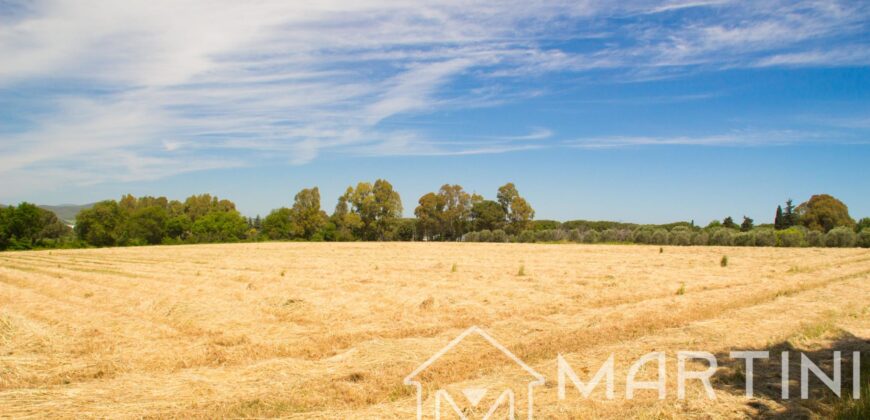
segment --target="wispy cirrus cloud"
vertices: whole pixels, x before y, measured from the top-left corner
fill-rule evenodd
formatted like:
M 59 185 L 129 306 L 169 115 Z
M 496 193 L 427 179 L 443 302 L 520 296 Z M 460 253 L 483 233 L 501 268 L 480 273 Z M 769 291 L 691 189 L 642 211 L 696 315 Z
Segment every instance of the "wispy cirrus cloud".
M 591 137 L 568 140 L 563 143 L 567 146 L 576 148 L 597 149 L 654 146 L 714 146 L 735 147 L 780 146 L 802 143 L 821 143 L 828 142 L 869 144 L 869 140 L 851 137 L 834 131 L 826 132 L 818 132 L 787 130 L 735 130 L 727 132 L 709 135 L 687 136 L 682 135 L 670 136 L 611 136 Z
M 455 1 L 397 2 L 384 0 L 296 2 L 269 0 L 259 2 L 138 0 L 112 1 L 0 1 L 0 101 L 14 107 L 22 97 L 39 104 L 43 112 L 21 116 L 0 132 L 0 176 L 13 177 L 40 171 L 57 182 L 89 183 L 116 180 L 151 179 L 189 171 L 249 165 L 263 161 L 304 164 L 325 153 L 372 155 L 454 155 L 516 151 L 556 144 L 554 130 L 542 127 L 504 136 L 443 138 L 423 130 L 390 125 L 398 117 L 431 113 L 448 108 L 492 107 L 542 94 L 548 87 L 517 83 L 548 74 L 578 74 L 609 69 L 608 81 L 640 80 L 737 67 L 823 65 L 853 65 L 867 62 L 867 6 L 860 2 L 789 2 L 781 1 L 597 2 Z M 705 139 L 622 139 L 623 144 L 721 144 L 729 141 L 712 136 Z M 848 40 L 849 49 L 821 49 L 819 44 L 835 38 Z M 673 18 L 663 24 L 662 14 Z M 582 39 L 582 48 L 571 45 Z

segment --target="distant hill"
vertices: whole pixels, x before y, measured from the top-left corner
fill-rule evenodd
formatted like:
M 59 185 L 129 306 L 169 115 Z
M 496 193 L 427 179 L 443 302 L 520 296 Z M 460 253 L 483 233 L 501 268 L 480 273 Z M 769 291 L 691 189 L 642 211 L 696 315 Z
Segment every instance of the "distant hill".
M 41 208 L 55 213 L 59 219 L 69 224 L 74 224 L 76 215 L 82 210 L 91 208 L 95 203 L 88 204 L 80 205 L 72 204 L 50 205 L 37 205 Z

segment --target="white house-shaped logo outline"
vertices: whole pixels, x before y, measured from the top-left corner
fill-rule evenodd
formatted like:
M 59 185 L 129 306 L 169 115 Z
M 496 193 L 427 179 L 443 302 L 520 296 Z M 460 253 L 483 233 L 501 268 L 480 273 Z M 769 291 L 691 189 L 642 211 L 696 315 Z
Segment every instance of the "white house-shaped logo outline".
M 533 420 L 533 387 L 542 385 L 546 382 L 544 377 L 529 366 L 478 326 L 472 326 L 458 336 L 404 378 L 403 384 L 415 386 L 417 391 L 417 419 L 422 420 L 423 414 L 423 390 L 422 383 L 415 379 L 418 375 L 455 347 L 467 337 L 472 334 L 477 334 L 532 376 L 535 380 L 528 382 L 528 419 Z M 446 391 L 440 388 L 436 393 L 435 415 L 436 419 L 440 419 L 441 400 L 445 400 L 462 419 L 467 419 Z M 505 390 L 483 419 L 486 420 L 506 399 L 509 404 L 510 418 L 515 420 L 514 393 L 510 390 Z

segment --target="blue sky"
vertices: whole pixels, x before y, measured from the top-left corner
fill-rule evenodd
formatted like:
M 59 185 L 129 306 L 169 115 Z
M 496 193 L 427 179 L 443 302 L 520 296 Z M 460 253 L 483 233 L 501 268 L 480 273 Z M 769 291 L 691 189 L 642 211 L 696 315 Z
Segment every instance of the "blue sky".
M 232 1 L 0 1 L 0 202 L 84 203 L 128 193 L 180 198 L 203 191 L 233 199 L 244 214 L 260 214 L 289 203 L 300 188 L 319 185 L 327 212 L 345 187 L 362 180 L 389 179 L 402 195 L 406 215 L 412 214 L 418 197 L 444 183 L 456 183 L 491 198 L 502 183 L 512 180 L 536 208 L 538 218 L 623 220 L 649 223 L 692 219 L 700 224 L 729 215 L 771 222 L 776 205 L 790 197 L 799 202 L 818 192 L 841 197 L 856 218 L 870 215 L 867 160 L 870 156 L 870 5 L 860 1 L 685 1 L 567 2 L 345 1 L 294 2 L 266 0 L 253 5 Z

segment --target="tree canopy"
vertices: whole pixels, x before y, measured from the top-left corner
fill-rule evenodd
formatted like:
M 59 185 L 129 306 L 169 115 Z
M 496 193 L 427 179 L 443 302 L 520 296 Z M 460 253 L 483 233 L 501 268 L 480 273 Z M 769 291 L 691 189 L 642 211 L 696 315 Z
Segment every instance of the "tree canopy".
M 322 210 L 319 187 L 304 188 L 295 194 L 292 205 L 275 209 L 264 218 L 242 216 L 232 201 L 207 194 L 193 195 L 182 201 L 160 197 L 124 195 L 118 200 L 102 201 L 78 213 L 73 230 L 53 213 L 26 202 L 14 207 L 0 206 L 0 250 L 50 247 L 113 246 L 270 240 L 347 241 L 423 240 L 432 241 L 541 242 L 623 243 L 628 242 L 665 245 L 814 246 L 870 246 L 870 218 L 861 219 L 856 225 L 844 203 L 829 195 L 820 194 L 795 207 L 790 199 L 777 207 L 773 225 L 756 225 L 751 217 L 745 216 L 739 226 L 730 216 L 701 228 L 690 222 L 649 225 L 608 221 L 573 220 L 562 223 L 555 220 L 535 220 L 535 211 L 512 182 L 496 189 L 495 200 L 489 200 L 456 184 L 447 184 L 420 197 L 412 218 L 402 218 L 402 204 L 398 193 L 389 182 L 379 178 L 374 183 L 362 182 L 348 188 L 338 199 L 331 217 Z
M 11 249 L 31 249 L 35 247 L 48 246 L 72 232 L 70 228 L 58 219 L 54 213 L 40 208 L 33 204 L 24 202 L 15 207 L 0 207 L 0 250 Z
M 813 195 L 808 201 L 801 204 L 794 210 L 800 223 L 809 229 L 823 232 L 827 232 L 837 227 L 843 227 L 854 228 L 855 222 L 849 214 L 847 206 L 839 200 L 827 194 L 821 194 L 817 195 Z

